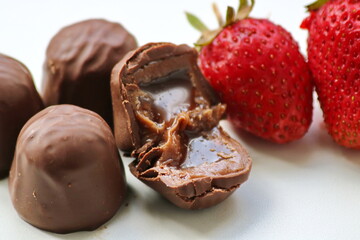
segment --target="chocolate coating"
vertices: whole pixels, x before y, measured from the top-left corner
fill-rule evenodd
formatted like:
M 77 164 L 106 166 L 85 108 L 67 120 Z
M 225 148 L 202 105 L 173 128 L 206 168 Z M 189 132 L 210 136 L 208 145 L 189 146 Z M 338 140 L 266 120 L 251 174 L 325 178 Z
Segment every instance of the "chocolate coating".
M 247 152 L 240 144 L 225 133 L 219 125 L 219 121 L 223 118 L 225 106 L 218 103 L 218 98 L 201 73 L 196 63 L 197 59 L 197 51 L 185 45 L 176 45 L 168 43 L 151 43 L 141 47 L 134 51 L 127 54 L 113 69 L 111 80 L 111 89 L 113 101 L 114 121 L 114 129 L 116 141 L 119 148 L 125 151 L 132 151 L 132 155 L 137 158 L 130 164 L 130 169 L 133 175 L 160 193 L 177 206 L 188 209 L 198 209 L 210 207 L 223 201 L 248 178 L 252 162 Z
M 9 178 L 9 188 L 12 202 L 19 215 L 26 221 L 38 228 L 58 233 L 66 233 L 84 230 L 94 230 L 112 217 L 121 205 L 126 195 L 126 181 L 123 166 L 111 130 L 104 120 L 97 113 L 72 105 L 59 105 L 46 108 L 29 120 L 21 131 L 17 143 L 15 155 Z
M 21 129 L 28 119 L 29 119 L 43 108 L 43 103 L 36 89 L 31 75 L 28 69 L 20 62 L 10 57 L 0 54 L 0 179 L 5 177 L 8 175 L 15 150 L 16 140 Z
M 72 104 L 86 108 L 96 112 L 106 120 L 111 128 L 113 125 L 113 120 L 110 90 L 110 78 L 111 70 L 116 63 L 129 51 L 137 47 L 136 40 L 122 25 L 104 20 L 98 19 L 92 19 L 73 24 L 62 29 L 53 37 L 48 46 L 46 53 L 46 59 L 44 65 L 42 88 L 43 99 L 46 106 L 58 104 Z

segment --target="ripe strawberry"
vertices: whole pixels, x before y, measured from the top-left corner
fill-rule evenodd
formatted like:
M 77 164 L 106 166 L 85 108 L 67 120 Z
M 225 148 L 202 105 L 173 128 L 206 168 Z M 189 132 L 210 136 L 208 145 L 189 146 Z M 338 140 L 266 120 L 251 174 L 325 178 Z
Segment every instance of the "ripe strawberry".
M 360 0 L 334 0 L 328 1 L 320 0 L 308 6 L 311 13 L 309 17 L 304 20 L 301 27 L 309 29 L 308 48 L 308 54 L 310 67 L 313 74 L 316 88 L 326 125 L 329 133 L 338 144 L 347 147 L 360 149 L 360 40 Z
M 307 131 L 312 120 L 312 101 L 313 85 L 310 72 L 304 58 L 299 51 L 299 47 L 290 34 L 280 26 L 265 19 L 246 18 L 253 7 L 253 0 L 250 6 L 244 1 L 240 1 L 240 6 L 236 18 L 232 8 L 228 8 L 225 26 L 216 31 L 209 31 L 200 20 L 188 13 L 188 18 L 196 28 L 206 33 L 200 39 L 200 46 L 199 65 L 204 75 L 219 94 L 222 101 L 227 104 L 227 111 L 229 119 L 235 127 L 245 130 L 265 139 L 279 143 L 286 143 L 301 138 Z M 212 38 L 209 42 L 207 34 Z

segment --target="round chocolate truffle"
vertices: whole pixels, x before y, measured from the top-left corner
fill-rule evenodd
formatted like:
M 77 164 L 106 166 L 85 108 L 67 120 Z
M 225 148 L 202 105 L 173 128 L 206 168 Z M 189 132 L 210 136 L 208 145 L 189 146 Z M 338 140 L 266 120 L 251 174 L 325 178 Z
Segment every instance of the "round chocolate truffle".
M 9 188 L 13 204 L 19 215 L 26 221 L 38 228 L 58 233 L 66 233 L 85 230 L 94 230 L 112 217 L 121 205 L 126 195 L 126 183 L 124 169 L 111 130 L 104 120 L 97 113 L 72 105 L 59 105 L 49 107 L 40 112 L 28 121 L 21 131 L 17 143 L 14 159 L 9 178 Z
M 92 19 L 73 24 L 62 29 L 53 37 L 48 46 L 46 53 L 42 86 L 42 93 L 44 102 L 46 106 L 58 104 L 73 104 L 94 111 L 104 118 L 111 127 L 113 126 L 113 120 L 110 90 L 110 77 L 113 66 L 129 51 L 137 47 L 136 39 L 120 24 L 98 19 Z
M 0 178 L 4 178 L 8 175 L 13 157 L 17 138 L 20 131 L 23 126 L 29 119 L 43 108 L 43 103 L 36 89 L 31 75 L 28 69 L 21 63 L 10 57 L 0 54 Z

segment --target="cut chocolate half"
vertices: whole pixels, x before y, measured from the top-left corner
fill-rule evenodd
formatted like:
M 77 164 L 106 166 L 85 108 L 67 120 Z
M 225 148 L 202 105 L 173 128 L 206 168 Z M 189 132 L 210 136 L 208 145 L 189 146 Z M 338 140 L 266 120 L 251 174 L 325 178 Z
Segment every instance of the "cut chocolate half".
M 149 43 L 127 54 L 113 69 L 111 79 L 111 90 L 113 103 L 115 139 L 120 150 L 131 152 L 136 159 L 130 164 L 130 171 L 139 179 L 160 193 L 176 205 L 183 208 L 192 209 L 198 209 L 210 207 L 225 199 L 247 179 L 251 168 L 251 159 L 246 151 L 240 144 L 225 133 L 219 125 L 219 121 L 223 118 L 225 106 L 219 103 L 216 95 L 197 67 L 197 51 L 186 45 L 176 45 L 169 43 Z

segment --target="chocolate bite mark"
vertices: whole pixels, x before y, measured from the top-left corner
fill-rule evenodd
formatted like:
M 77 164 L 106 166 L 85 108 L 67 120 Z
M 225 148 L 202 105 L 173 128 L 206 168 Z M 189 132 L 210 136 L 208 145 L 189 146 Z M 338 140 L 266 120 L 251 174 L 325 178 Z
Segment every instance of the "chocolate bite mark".
M 125 151 L 131 151 L 136 160 L 130 164 L 130 170 L 139 179 L 160 193 L 176 205 L 183 208 L 197 209 L 209 207 L 222 201 L 236 189 L 247 179 L 251 166 L 251 160 L 245 149 L 236 141 L 228 136 L 218 124 L 224 115 L 225 106 L 219 103 L 216 95 L 197 67 L 197 51 L 185 45 L 178 46 L 168 43 L 150 43 L 128 54 L 113 68 L 111 82 L 115 128 L 115 137 L 119 148 Z

